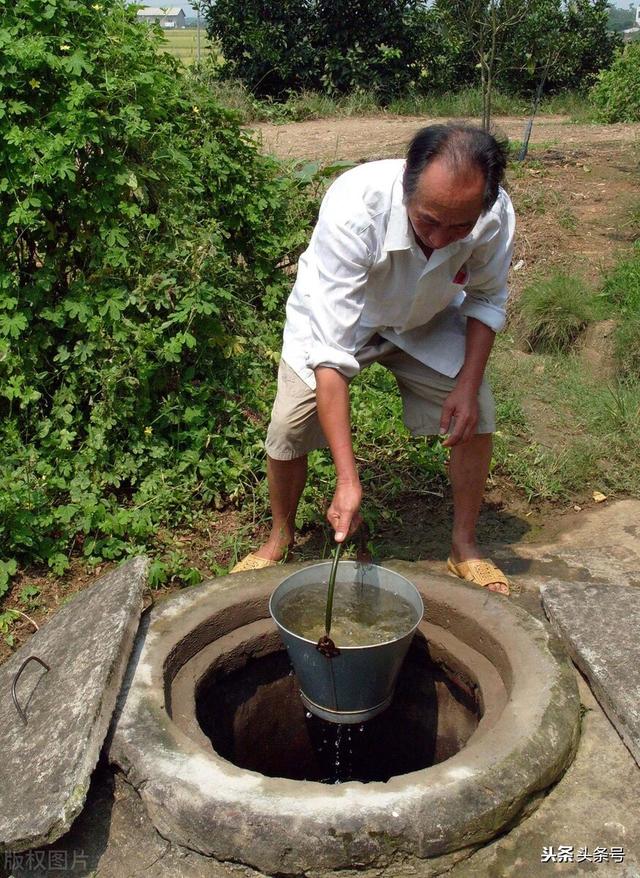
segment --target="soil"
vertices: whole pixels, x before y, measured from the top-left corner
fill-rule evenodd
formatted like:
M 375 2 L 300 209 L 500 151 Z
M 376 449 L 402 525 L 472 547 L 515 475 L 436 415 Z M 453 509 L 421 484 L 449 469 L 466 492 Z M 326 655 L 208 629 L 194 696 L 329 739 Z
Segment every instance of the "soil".
M 602 126 L 574 124 L 559 116 L 544 116 L 534 124 L 529 158 L 512 172 L 508 185 L 518 216 L 518 233 L 512 273 L 513 299 L 537 272 L 547 274 L 555 268 L 572 271 L 594 285 L 640 235 L 640 124 Z M 430 121 L 426 118 L 385 116 L 344 118 L 277 125 L 260 125 L 255 128 L 264 148 L 280 157 L 320 161 L 351 160 L 355 162 L 402 155 L 411 134 Z M 395 503 L 383 535 L 376 535 L 374 550 L 378 560 L 391 557 L 440 561 L 446 558 L 451 522 L 451 502 L 446 485 L 429 496 L 404 495 Z M 531 504 L 505 480 L 498 477 L 488 485 L 478 536 L 487 549 L 542 538 L 547 530 L 558 530 L 558 521 L 594 504 L 588 496 L 572 498 L 563 504 Z M 108 566 L 89 571 L 77 559 L 64 577 L 54 577 L 45 569 L 32 568 L 19 572 L 1 609 L 15 608 L 28 615 L 12 625 L 13 649 L 0 638 L 0 662 L 30 637 L 34 629 Z M 166 550 L 178 550 L 206 577 L 220 573 L 233 561 L 237 550 L 247 543 L 258 544 L 266 523 L 253 523 L 237 511 L 213 511 L 189 531 L 161 534 Z M 304 559 L 326 556 L 331 543 L 325 526 L 320 523 L 301 535 L 294 557 Z M 583 353 L 586 363 L 602 363 L 602 338 L 611 328 L 606 326 L 587 337 Z M 553 425 L 547 422 L 546 412 L 532 409 L 529 414 L 541 438 L 553 439 Z M 525 119 L 498 118 L 496 128 L 511 137 L 521 138 Z M 147 595 L 153 602 L 178 590 L 180 584 L 172 583 Z M 24 587 L 35 586 L 40 592 L 31 604 L 19 598 Z
M 265 150 L 283 158 L 316 160 L 324 162 L 351 159 L 357 161 L 402 156 L 409 141 L 419 128 L 432 123 L 446 121 L 441 118 L 433 119 L 421 116 L 396 116 L 389 114 L 378 114 L 370 117 L 364 116 L 325 119 L 281 124 L 262 123 L 254 126 Z M 571 123 L 568 118 L 560 115 L 543 115 L 535 120 L 530 143 L 531 148 L 543 146 L 582 149 L 589 145 L 620 143 L 637 143 L 640 135 L 640 123 L 603 125 Z M 514 139 L 521 139 L 527 120 L 521 117 L 496 117 L 494 126 L 496 134 Z

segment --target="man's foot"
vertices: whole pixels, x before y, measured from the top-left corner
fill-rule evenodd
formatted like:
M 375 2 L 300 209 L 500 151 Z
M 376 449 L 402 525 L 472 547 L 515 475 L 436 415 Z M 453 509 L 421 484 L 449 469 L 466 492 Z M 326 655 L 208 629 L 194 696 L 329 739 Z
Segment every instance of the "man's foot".
M 508 579 L 502 571 L 489 558 L 472 558 L 456 562 L 450 557 L 447 561 L 447 569 L 449 573 L 478 586 L 509 597 L 510 591 Z
M 229 572 L 231 573 L 242 572 L 261 569 L 272 566 L 285 561 L 290 551 L 293 547 L 293 539 L 285 539 L 279 538 L 272 535 L 269 540 L 258 548 L 255 552 L 251 552 L 234 565 Z
M 249 553 L 233 566 L 229 572 L 230 573 L 238 573 L 261 569 L 268 567 L 278 565 L 279 561 L 269 559 L 260 557 L 253 553 Z

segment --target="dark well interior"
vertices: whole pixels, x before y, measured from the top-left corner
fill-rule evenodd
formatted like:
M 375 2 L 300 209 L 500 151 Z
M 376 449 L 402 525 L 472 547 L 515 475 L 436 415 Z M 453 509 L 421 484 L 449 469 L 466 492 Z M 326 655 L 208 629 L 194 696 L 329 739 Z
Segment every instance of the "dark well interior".
M 219 754 L 241 768 L 259 772 L 267 776 L 332 783 L 353 780 L 365 782 L 385 781 L 392 777 L 428 767 L 449 758 L 463 747 L 477 726 L 480 718 L 478 701 L 474 690 L 445 667 L 432 662 L 426 640 L 418 632 L 401 670 L 393 703 L 384 713 L 364 724 L 339 726 L 322 720 L 307 713 L 300 699 L 298 685 L 285 651 L 278 651 L 257 659 L 250 659 L 245 666 L 229 673 L 215 671 L 203 677 L 196 694 L 196 711 L 199 724 Z

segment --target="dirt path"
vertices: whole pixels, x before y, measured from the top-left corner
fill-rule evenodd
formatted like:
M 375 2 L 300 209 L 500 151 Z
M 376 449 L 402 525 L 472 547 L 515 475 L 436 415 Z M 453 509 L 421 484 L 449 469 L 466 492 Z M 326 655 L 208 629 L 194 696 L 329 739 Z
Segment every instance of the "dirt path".
M 402 155 L 408 141 L 418 128 L 431 123 L 445 120 L 416 116 L 377 115 L 370 117 L 335 118 L 276 125 L 264 123 L 254 126 L 265 150 L 282 158 L 303 158 L 323 161 L 372 159 Z M 606 126 L 593 124 L 573 124 L 564 116 L 542 116 L 535 121 L 531 141 L 532 145 L 572 147 L 596 144 L 640 144 L 640 124 L 619 124 Z M 495 124 L 497 131 L 513 139 L 521 139 L 526 121 L 525 117 L 496 117 Z

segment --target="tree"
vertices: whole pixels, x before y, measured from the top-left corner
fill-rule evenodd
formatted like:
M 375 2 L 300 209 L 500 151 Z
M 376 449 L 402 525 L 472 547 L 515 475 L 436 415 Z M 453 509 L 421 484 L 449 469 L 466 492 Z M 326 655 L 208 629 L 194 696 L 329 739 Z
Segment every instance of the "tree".
M 317 48 L 322 66 L 321 85 L 328 93 L 339 94 L 362 90 L 374 91 L 383 98 L 396 96 L 406 91 L 416 72 L 419 61 L 415 32 L 420 25 L 417 16 L 422 4 L 413 0 L 316 0 L 312 10 L 318 25 L 317 35 L 320 42 Z
M 475 67 L 479 74 L 483 100 L 483 126 L 490 124 L 492 90 L 496 85 L 507 92 L 532 95 L 543 84 L 546 92 L 569 88 L 590 87 L 598 72 L 611 64 L 620 39 L 607 31 L 607 0 L 436 0 L 436 10 L 450 33 L 450 41 L 465 39 L 473 54 Z
M 240 78 L 255 94 L 282 98 L 289 92 L 312 88 L 336 95 L 359 90 L 370 90 L 385 98 L 404 92 L 420 74 L 420 53 L 423 19 L 427 12 L 421 0 L 285 0 L 275 3 L 264 0 L 204 0 L 209 35 L 220 42 L 225 62 L 221 75 Z
M 480 78 L 483 108 L 482 115 L 482 125 L 485 130 L 490 129 L 492 110 L 492 97 L 495 80 L 497 64 L 506 38 L 515 27 L 526 18 L 531 0 L 465 0 L 436 0 L 436 6 L 443 19 L 451 28 L 460 30 L 466 37 L 477 62 L 476 66 L 480 73 Z
M 611 31 L 618 32 L 633 27 L 636 20 L 636 11 L 634 6 L 630 5 L 628 9 L 623 9 L 617 8 L 609 4 L 608 17 L 608 27 Z
M 483 125 L 490 125 L 493 89 L 497 86 L 507 91 L 531 95 L 547 69 L 546 90 L 590 86 L 598 70 L 610 65 L 618 40 L 607 31 L 607 0 L 436 0 L 432 5 L 420 0 L 282 0 L 276 4 L 267 0 L 203 0 L 210 36 L 220 43 L 225 62 L 221 75 L 240 78 L 255 94 L 280 98 L 292 92 L 311 89 L 337 95 L 360 90 L 374 91 L 383 101 L 411 91 L 429 92 L 460 88 L 479 78 L 483 99 Z
M 279 96 L 291 91 L 320 86 L 320 66 L 317 51 L 319 41 L 317 20 L 313 14 L 313 4 L 308 0 L 279 0 L 275 3 L 264 0 L 203 0 L 202 6 L 210 38 L 219 42 L 225 60 L 220 72 L 223 77 L 241 79 L 254 94 L 261 96 Z
M 529 3 L 527 14 L 509 34 L 505 40 L 497 78 L 499 86 L 504 89 L 524 94 L 534 92 L 546 70 L 545 92 L 556 92 L 566 89 L 584 89 L 590 87 L 599 71 L 610 66 L 620 42 L 619 38 L 609 32 L 607 25 L 607 0 L 537 0 Z

